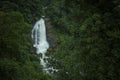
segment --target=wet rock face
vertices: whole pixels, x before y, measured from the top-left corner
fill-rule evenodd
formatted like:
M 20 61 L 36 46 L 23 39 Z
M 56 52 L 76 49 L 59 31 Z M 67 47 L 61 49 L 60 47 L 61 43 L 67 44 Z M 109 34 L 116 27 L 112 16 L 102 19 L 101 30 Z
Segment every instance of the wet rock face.
M 51 24 L 49 19 L 47 17 L 46 22 L 46 28 L 47 32 L 46 30 L 47 34 L 47 39 L 49 43 L 50 47 L 55 47 L 57 44 L 57 40 L 58 42 L 57 37 L 54 33 L 53 28 L 53 26 Z
M 52 33 L 48 33 L 47 36 L 48 36 L 48 40 L 49 44 L 51 47 L 55 47 L 57 44 L 57 40 L 56 36 Z

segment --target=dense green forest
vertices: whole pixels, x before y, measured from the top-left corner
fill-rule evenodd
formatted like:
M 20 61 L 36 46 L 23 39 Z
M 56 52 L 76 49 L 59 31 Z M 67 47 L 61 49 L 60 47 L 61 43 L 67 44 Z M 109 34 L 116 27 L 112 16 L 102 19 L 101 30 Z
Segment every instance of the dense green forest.
M 0 80 L 120 80 L 120 1 L 118 0 L 61 0 L 0 0 Z M 41 68 L 38 57 L 36 54 L 32 45 L 31 35 L 31 31 L 32 27 L 37 20 L 39 20 L 42 15 L 45 15 L 49 20 L 52 26 L 52 27 L 48 29 L 48 35 L 53 34 L 50 36 L 55 36 L 56 43 L 48 50 L 48 54 L 52 57 L 49 61 L 51 65 L 55 68 L 59 70 L 59 71 L 51 75 L 44 73 Z M 53 41 L 55 40 L 50 40 Z M 55 42 L 50 42 L 53 43 Z

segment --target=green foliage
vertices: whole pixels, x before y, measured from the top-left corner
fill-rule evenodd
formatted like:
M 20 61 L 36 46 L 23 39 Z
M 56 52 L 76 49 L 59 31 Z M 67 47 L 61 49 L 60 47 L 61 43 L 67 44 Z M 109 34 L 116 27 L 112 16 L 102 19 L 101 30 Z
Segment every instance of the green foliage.
M 0 80 L 33 80 L 48 80 L 50 79 L 48 75 L 42 73 L 39 66 L 39 58 L 38 60 L 34 53 L 33 55 L 31 40 L 30 39 L 30 34 L 29 34 L 31 30 L 31 26 L 24 22 L 23 16 L 18 12 L 2 12 L 1 10 L 0 15 L 0 37 L 0 56 Z
M 52 4 L 54 4 L 54 5 L 49 7 L 53 9 L 52 11 L 51 9 L 52 16 L 51 21 L 52 19 L 55 28 L 54 28 L 56 32 L 55 33 L 58 37 L 58 42 L 59 42 L 58 46 L 54 49 L 53 58 L 57 60 L 56 61 L 57 64 L 54 64 L 55 62 L 50 62 L 56 67 L 60 70 L 58 74 L 55 75 L 55 80 L 116 80 L 120 79 L 120 73 L 119 64 L 120 57 L 119 55 L 120 51 L 119 47 L 120 47 L 120 21 L 119 23 L 120 19 L 119 20 L 120 15 L 118 5 L 119 7 L 119 1 L 117 0 L 116 1 L 112 0 L 108 2 L 107 0 L 91 0 L 93 1 L 85 0 L 76 0 L 72 1 L 66 0 L 58 1 L 52 0 Z M 61 1 L 62 5 L 59 4 Z M 62 9 L 59 8 L 63 7 L 62 8 Z
M 42 1 L 40 0 L 16 0 L 18 1 L 12 0 L 1 0 L 0 3 L 0 10 L 5 11 L 18 11 L 22 13 L 24 17 L 25 21 L 27 21 L 29 23 L 35 23 L 36 20 L 40 19 L 41 15 L 44 15 L 46 14 L 43 14 L 43 10 L 42 7 L 43 9 Z

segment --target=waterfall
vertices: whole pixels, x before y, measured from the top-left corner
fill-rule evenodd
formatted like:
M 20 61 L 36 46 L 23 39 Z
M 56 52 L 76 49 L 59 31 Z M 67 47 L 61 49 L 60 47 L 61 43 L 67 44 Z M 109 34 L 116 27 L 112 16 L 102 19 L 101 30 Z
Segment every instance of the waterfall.
M 43 55 L 40 57 L 40 63 L 43 67 L 43 71 L 48 72 L 46 73 L 51 73 L 59 71 L 57 70 L 52 68 L 54 67 L 47 67 L 47 62 L 48 64 L 47 58 L 50 58 L 44 54 L 46 53 L 48 48 L 49 48 L 49 43 L 47 42 L 46 35 L 46 31 L 45 22 L 43 18 L 40 19 L 40 20 L 36 22 L 32 30 L 32 35 L 31 36 L 34 42 L 33 48 L 34 46 L 36 48 L 36 52 L 39 56 L 39 54 Z
M 43 18 L 40 19 L 40 20 L 36 22 L 32 30 L 32 35 L 31 36 L 34 41 L 34 43 L 33 47 L 37 48 L 36 49 L 36 53 L 39 54 L 43 55 L 40 57 L 40 62 L 43 67 L 43 71 L 44 70 L 47 68 L 46 65 L 47 64 L 45 60 L 47 56 L 44 54 L 46 53 L 48 48 L 49 48 L 49 45 L 46 38 L 46 31 L 45 22 Z

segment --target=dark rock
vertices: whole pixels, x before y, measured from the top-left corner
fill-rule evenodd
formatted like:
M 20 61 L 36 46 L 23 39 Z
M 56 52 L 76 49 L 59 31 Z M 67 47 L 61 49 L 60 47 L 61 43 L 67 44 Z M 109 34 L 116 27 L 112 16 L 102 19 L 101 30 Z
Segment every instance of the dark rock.
M 57 44 L 57 37 L 54 32 L 53 29 L 54 31 L 53 26 L 52 24 L 51 26 L 51 23 L 49 19 L 47 17 L 46 22 L 46 29 L 47 35 L 47 39 L 49 43 L 50 47 L 55 47 Z

